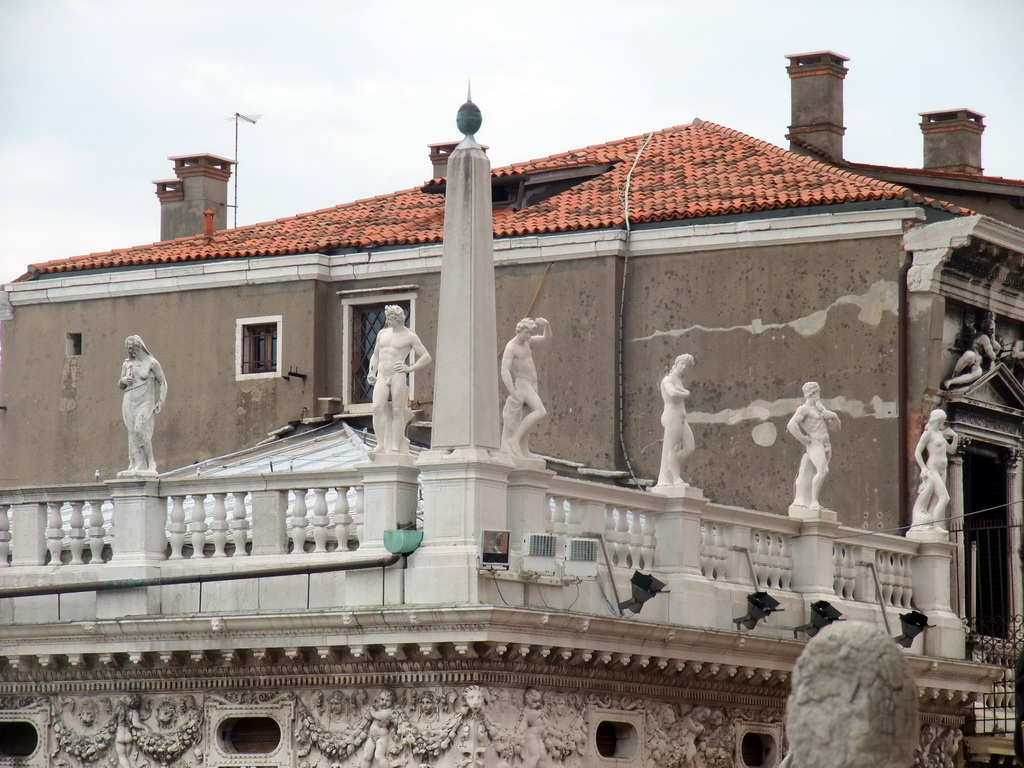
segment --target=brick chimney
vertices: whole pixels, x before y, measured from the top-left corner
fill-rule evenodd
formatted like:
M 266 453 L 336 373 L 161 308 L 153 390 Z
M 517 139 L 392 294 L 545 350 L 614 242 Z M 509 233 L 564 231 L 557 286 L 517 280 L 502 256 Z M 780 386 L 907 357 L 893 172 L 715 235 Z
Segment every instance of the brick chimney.
M 433 172 L 432 179 L 443 178 L 447 176 L 447 170 L 448 158 L 451 153 L 459 143 L 458 141 L 447 142 L 428 144 L 430 161 L 431 161 Z
M 160 240 L 168 240 L 204 233 L 204 211 L 213 210 L 213 224 L 215 229 L 225 229 L 227 225 L 227 189 L 234 161 L 209 154 L 195 154 L 191 155 L 168 157 L 174 164 L 175 179 L 155 181 L 156 193 L 161 205 L 161 219 Z
M 843 137 L 845 130 L 843 123 L 843 81 L 848 70 L 844 65 L 848 58 L 830 51 L 787 55 L 789 65 L 786 70 L 791 80 L 791 124 L 786 138 L 790 140 L 790 150 L 818 159 L 824 158 L 834 161 L 841 161 L 843 156 Z
M 920 124 L 923 136 L 923 169 L 969 174 L 981 174 L 983 170 L 981 163 L 981 137 L 985 127 L 983 120 L 984 115 L 964 108 L 920 113 L 922 120 Z

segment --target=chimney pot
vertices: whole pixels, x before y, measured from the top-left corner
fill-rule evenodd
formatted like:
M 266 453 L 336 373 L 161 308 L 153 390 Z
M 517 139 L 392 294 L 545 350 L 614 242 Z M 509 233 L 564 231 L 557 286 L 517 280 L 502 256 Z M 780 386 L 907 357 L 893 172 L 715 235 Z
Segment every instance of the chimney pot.
M 923 136 L 923 169 L 969 174 L 981 174 L 983 170 L 981 163 L 981 137 L 985 127 L 983 114 L 966 108 L 953 109 L 919 113 L 921 120 L 920 126 Z
M 193 154 L 170 157 L 176 178 L 154 182 L 161 207 L 161 241 L 207 233 L 206 212 L 212 211 L 210 237 L 213 230 L 227 228 L 227 190 L 234 160 L 209 154 Z
M 207 239 L 212 239 L 215 230 L 214 223 L 214 210 L 208 209 L 204 211 L 203 234 Z
M 849 70 L 843 65 L 849 58 L 830 51 L 814 52 L 788 55 L 787 72 L 791 80 L 791 124 L 786 137 L 790 140 L 791 151 L 817 158 L 823 157 L 832 161 L 841 161 L 843 157 L 843 137 L 845 130 L 843 123 L 843 80 Z
M 447 168 L 448 158 L 450 154 L 458 145 L 458 141 L 446 142 L 428 144 L 430 161 L 432 165 L 432 178 L 436 179 L 447 177 Z

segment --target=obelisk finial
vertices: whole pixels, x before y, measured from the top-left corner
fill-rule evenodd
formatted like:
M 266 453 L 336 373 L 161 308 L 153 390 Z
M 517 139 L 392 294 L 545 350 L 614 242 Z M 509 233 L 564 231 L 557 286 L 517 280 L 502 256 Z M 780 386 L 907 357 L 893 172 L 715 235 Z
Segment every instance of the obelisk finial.
M 482 115 L 478 106 L 472 101 L 470 84 L 467 84 L 467 100 L 458 110 L 456 121 L 459 131 L 463 133 L 465 138 L 459 146 L 476 146 L 476 142 L 473 138 L 475 134 L 479 129 L 482 123 Z

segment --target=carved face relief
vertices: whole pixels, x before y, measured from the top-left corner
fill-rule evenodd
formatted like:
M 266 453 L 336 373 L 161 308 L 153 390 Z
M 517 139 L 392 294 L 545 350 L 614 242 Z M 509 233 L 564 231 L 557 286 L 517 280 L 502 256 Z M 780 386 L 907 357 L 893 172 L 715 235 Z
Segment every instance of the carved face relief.
M 156 722 L 161 728 L 166 729 L 172 727 L 176 723 L 178 716 L 175 703 L 170 698 L 165 698 L 160 701 L 157 706 L 155 712 Z
M 420 694 L 418 701 L 419 711 L 425 717 L 432 718 L 438 711 L 437 695 L 432 691 L 425 691 Z
M 475 712 L 480 710 L 483 706 L 485 697 L 484 692 L 482 688 L 474 685 L 466 688 L 463 694 L 466 704 L 470 710 Z

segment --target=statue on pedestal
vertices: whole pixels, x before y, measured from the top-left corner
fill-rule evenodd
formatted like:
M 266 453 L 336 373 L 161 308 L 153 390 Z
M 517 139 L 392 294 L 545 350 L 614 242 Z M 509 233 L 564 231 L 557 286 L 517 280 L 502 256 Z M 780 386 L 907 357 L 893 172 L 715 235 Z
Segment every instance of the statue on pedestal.
M 796 411 L 787 426 L 788 432 L 805 446 L 805 452 L 802 458 L 795 484 L 795 495 L 793 506 L 820 509 L 819 496 L 821 487 L 828 473 L 832 453 L 828 431 L 839 431 L 841 423 L 837 414 L 825 407 L 820 398 L 820 385 L 816 382 L 806 382 L 802 389 L 806 401 Z
M 948 460 L 947 456 L 955 452 L 959 443 L 959 437 L 947 424 L 947 415 L 943 409 L 934 409 L 916 447 L 915 458 L 920 469 L 921 479 L 916 500 L 912 512 L 912 530 L 931 530 L 945 532 L 946 508 L 951 498 L 946 486 Z
M 534 458 L 528 447 L 529 431 L 548 414 L 538 394 L 538 378 L 532 354 L 532 345 L 549 341 L 552 337 L 550 325 L 545 318 L 525 318 L 516 325 L 516 335 L 506 344 L 501 363 L 501 378 L 509 394 L 503 409 L 502 449 L 513 456 L 523 458 Z
M 430 365 L 431 357 L 416 334 L 405 325 L 405 311 L 399 305 L 388 305 L 384 308 L 386 327 L 378 332 L 374 349 L 369 364 L 367 380 L 373 387 L 373 424 L 377 445 L 371 452 L 378 454 L 409 453 L 409 441 L 405 436 L 406 426 L 414 414 L 408 406 L 408 384 L 405 375 Z M 412 365 L 405 363 L 411 352 L 415 352 L 416 360 Z
M 695 447 L 692 431 L 687 421 L 685 399 L 690 394 L 683 383 L 683 375 L 686 370 L 694 365 L 694 357 L 689 354 L 683 354 L 676 357 L 670 372 L 661 380 L 660 390 L 664 403 L 661 423 L 664 428 L 663 442 L 659 477 L 656 487 L 678 487 L 687 485 L 680 477 L 681 464 L 692 454 Z
M 123 363 L 118 385 L 124 393 L 122 401 L 122 416 L 128 432 L 129 468 L 117 474 L 120 476 L 156 476 L 156 465 L 152 448 L 152 439 L 155 427 L 155 414 L 160 412 L 166 397 L 167 383 L 159 362 L 147 349 L 141 337 L 133 335 L 124 340 L 128 356 Z

